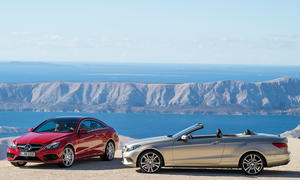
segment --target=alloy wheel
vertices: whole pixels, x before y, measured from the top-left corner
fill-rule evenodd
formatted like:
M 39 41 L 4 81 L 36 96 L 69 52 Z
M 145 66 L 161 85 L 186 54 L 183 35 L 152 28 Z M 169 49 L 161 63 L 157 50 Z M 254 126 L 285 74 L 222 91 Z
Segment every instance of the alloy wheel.
M 161 156 L 157 153 L 153 151 L 150 151 L 143 153 L 140 159 L 139 163 L 141 170 L 147 173 L 155 173 L 155 172 L 159 171 L 162 165 L 162 160 Z
M 106 146 L 105 151 L 105 153 L 104 154 L 100 156 L 102 160 L 109 161 L 110 161 L 114 159 L 115 151 L 115 147 L 113 142 L 111 141 L 109 141 Z
M 74 152 L 72 148 L 68 147 L 66 147 L 63 152 L 62 157 L 62 164 L 66 167 L 71 167 L 73 165 L 74 161 Z
M 112 160 L 114 157 L 115 151 L 114 144 L 111 142 L 109 142 L 106 148 L 106 155 L 108 160 Z
M 260 173 L 263 170 L 264 166 L 263 158 L 258 154 L 254 153 L 250 153 L 245 156 L 244 157 L 241 165 L 244 172 L 249 175 L 256 175 Z

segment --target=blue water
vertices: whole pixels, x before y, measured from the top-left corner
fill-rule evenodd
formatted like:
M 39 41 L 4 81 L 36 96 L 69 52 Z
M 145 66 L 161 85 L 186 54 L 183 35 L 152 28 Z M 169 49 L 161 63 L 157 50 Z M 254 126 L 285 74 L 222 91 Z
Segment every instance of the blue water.
M 7 126 L 29 128 L 35 127 L 44 120 L 48 118 L 60 116 L 89 116 L 98 118 L 116 129 L 119 134 L 135 138 L 141 138 L 164 135 L 173 134 L 184 128 L 199 122 L 204 123 L 205 127 L 202 131 L 205 133 L 214 134 L 217 128 L 219 128 L 225 133 L 240 133 L 248 128 L 256 132 L 261 132 L 265 133 L 278 134 L 294 128 L 300 123 L 300 116 L 282 115 L 244 115 L 240 116 L 234 115 L 190 115 L 168 114 L 123 114 L 107 113 L 103 114 L 87 113 L 37 112 L 0 112 L 0 126 Z M 0 134 L 1 137 L 13 136 L 21 134 Z
M 61 64 L 39 63 L 29 63 L 13 62 L 3 63 L 0 63 L 0 82 L 29 82 L 52 81 L 117 81 L 146 82 L 174 83 L 195 82 L 203 82 L 225 80 L 256 81 L 264 81 L 282 77 L 291 77 L 300 79 L 300 66 L 257 66 L 235 65 L 211 65 L 189 64 L 136 64 L 138 63 L 124 64 L 120 63 L 116 64 L 111 63 L 99 64 L 80 64 L 68 63 Z
M 82 64 L 66 63 L 62 64 L 40 63 L 2 62 L 0 65 L 0 82 L 29 82 L 52 81 L 119 81 L 171 83 L 202 82 L 225 80 L 256 81 L 264 81 L 282 77 L 291 77 L 300 79 L 300 66 L 252 66 L 230 65 L 208 65 L 160 64 L 124 64 L 120 63 L 116 64 L 111 63 L 95 64 Z M 216 129 L 220 128 L 226 133 L 240 133 L 249 128 L 257 132 L 261 132 L 278 134 L 296 127 L 300 122 L 300 116 L 278 115 L 244 115 L 240 116 L 228 115 L 189 115 L 167 114 L 114 114 L 66 113 L 24 112 L 0 112 L 0 126 L 6 126 L 30 128 L 35 126 L 44 120 L 51 117 L 71 115 L 80 115 L 96 117 L 102 120 L 116 129 L 120 134 L 136 138 L 140 138 L 163 135 L 172 134 L 186 127 L 198 122 L 205 123 L 205 128 L 202 133 L 215 133 Z M 0 137 L 21 135 L 19 134 L 0 134 Z

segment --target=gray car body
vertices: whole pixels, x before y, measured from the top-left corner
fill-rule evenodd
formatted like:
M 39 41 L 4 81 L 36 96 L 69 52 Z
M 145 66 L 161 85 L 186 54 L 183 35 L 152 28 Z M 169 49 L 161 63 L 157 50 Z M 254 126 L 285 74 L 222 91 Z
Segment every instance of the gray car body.
M 218 137 L 215 135 L 210 135 L 196 136 L 187 140 L 182 140 L 182 135 L 189 135 L 190 133 L 203 127 L 195 125 L 185 131 L 181 132 L 175 136 L 171 137 L 165 136 L 143 139 L 130 142 L 124 145 L 122 153 L 124 165 L 135 167 L 139 165 L 137 162 L 140 154 L 145 151 L 149 150 L 153 150 L 158 152 L 162 155 L 164 163 L 162 164 L 165 166 L 188 166 L 211 167 L 226 167 L 235 168 L 239 167 L 239 161 L 243 155 L 249 152 L 256 152 L 262 155 L 265 160 L 265 166 L 268 167 L 283 165 L 288 163 L 290 159 L 289 156 L 290 152 L 286 149 L 282 149 L 275 146 L 271 143 L 287 143 L 287 138 L 268 134 L 256 134 L 248 135 L 244 134 L 224 135 L 222 137 Z M 127 150 L 134 146 L 139 147 L 130 151 Z

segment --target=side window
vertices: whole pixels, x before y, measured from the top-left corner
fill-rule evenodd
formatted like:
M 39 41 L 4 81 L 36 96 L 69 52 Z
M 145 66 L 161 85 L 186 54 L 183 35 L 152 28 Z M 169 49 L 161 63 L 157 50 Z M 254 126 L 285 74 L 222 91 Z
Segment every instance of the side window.
M 100 128 L 105 128 L 105 126 L 104 126 L 100 123 L 96 121 L 92 121 L 94 120 L 90 121 L 91 123 L 91 127 L 90 125 L 91 129 L 91 130 L 102 129 Z
M 91 130 L 91 121 L 87 120 L 85 120 L 81 122 L 79 129 L 84 129 Z

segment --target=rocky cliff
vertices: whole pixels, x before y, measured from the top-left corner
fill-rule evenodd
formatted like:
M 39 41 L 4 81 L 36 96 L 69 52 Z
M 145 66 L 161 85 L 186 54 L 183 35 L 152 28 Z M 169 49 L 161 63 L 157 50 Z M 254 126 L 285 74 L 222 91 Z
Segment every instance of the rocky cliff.
M 285 132 L 280 135 L 283 136 L 294 138 L 299 138 L 300 140 L 300 125 L 298 125 L 295 129 L 288 131 Z
M 0 126 L 0 134 L 4 134 L 15 133 L 24 133 L 28 131 L 29 130 L 24 128 L 10 127 L 4 126 Z
M 122 82 L 52 82 L 30 83 L 0 83 L 0 110 L 6 110 L 21 111 L 25 110 L 38 111 L 72 111 L 95 112 L 154 112 L 177 113 L 200 113 L 231 114 L 269 114 L 267 113 L 278 114 L 282 113 L 295 114 L 300 113 L 300 80 L 289 78 L 282 78 L 263 82 L 248 82 L 234 81 L 228 80 L 215 82 L 201 83 L 165 84 Z

